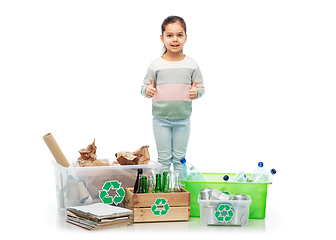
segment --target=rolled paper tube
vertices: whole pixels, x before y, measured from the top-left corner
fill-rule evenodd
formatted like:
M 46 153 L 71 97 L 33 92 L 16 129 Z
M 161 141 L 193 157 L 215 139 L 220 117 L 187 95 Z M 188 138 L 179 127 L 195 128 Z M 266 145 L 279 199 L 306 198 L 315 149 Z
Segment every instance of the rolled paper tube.
M 43 137 L 43 138 L 49 149 L 54 157 L 56 161 L 56 162 L 65 167 L 69 167 L 70 165 L 66 158 L 65 157 L 59 146 L 51 133 L 49 133 L 44 136 Z

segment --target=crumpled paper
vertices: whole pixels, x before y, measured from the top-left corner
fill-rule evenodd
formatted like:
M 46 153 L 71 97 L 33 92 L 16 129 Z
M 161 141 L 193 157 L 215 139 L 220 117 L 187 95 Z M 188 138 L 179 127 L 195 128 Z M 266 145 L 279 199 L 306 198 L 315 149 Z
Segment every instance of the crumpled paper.
M 95 138 L 93 142 L 93 143 L 88 145 L 87 148 L 82 148 L 84 149 L 79 150 L 80 156 L 78 159 L 78 164 L 80 167 L 84 167 L 103 166 L 109 166 L 110 164 L 108 160 L 106 159 L 97 159 L 96 152 L 97 147 L 95 145 Z
M 116 157 L 119 164 L 122 165 L 141 165 L 148 164 L 148 163 L 150 160 L 150 155 L 148 150 L 149 146 L 148 145 L 144 145 L 146 146 L 143 146 L 134 152 L 122 151 L 119 152 L 115 154 Z

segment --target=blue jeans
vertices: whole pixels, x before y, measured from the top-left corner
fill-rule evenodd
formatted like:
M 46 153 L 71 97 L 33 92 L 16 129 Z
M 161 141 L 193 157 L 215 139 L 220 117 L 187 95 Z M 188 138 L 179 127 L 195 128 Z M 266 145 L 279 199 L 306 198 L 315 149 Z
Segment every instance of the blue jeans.
M 175 120 L 155 118 L 154 116 L 153 121 L 153 130 L 157 148 L 158 156 L 158 162 L 162 164 L 161 172 L 165 171 L 169 172 L 170 166 L 172 162 L 173 164 L 174 170 L 179 170 L 181 173 L 182 165 L 180 162 L 181 158 L 185 157 L 190 134 L 190 118 L 184 119 Z

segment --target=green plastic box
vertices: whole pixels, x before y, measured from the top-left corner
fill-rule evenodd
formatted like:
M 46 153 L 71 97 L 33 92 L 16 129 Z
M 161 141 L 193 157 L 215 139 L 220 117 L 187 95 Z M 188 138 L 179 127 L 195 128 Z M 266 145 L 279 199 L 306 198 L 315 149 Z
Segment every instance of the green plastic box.
M 236 174 L 232 173 L 201 173 L 206 181 L 204 182 L 182 181 L 185 185 L 185 189 L 190 192 L 190 217 L 200 217 L 199 205 L 197 200 L 198 196 L 203 188 L 209 188 L 216 189 L 220 191 L 229 191 L 233 195 L 237 193 L 245 194 L 250 195 L 252 202 L 250 206 L 249 219 L 265 219 L 267 192 L 268 185 L 273 183 L 254 183 L 248 182 L 244 183 L 230 182 L 225 182 L 222 177 L 225 175 L 232 177 Z M 248 178 L 251 178 L 251 174 L 246 174 Z

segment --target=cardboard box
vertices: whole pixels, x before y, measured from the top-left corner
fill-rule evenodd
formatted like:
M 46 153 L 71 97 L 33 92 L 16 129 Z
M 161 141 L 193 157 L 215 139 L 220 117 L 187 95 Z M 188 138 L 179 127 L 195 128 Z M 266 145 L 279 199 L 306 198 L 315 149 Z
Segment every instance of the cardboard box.
M 182 192 L 166 193 L 155 193 L 137 194 L 133 194 L 133 188 L 126 188 L 125 207 L 133 210 L 133 222 L 151 222 L 174 221 L 186 221 L 190 219 L 190 193 L 182 188 Z

